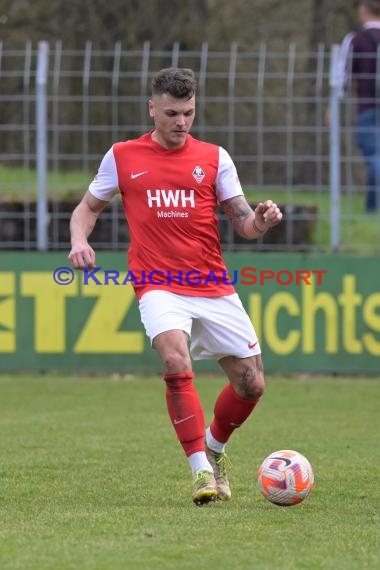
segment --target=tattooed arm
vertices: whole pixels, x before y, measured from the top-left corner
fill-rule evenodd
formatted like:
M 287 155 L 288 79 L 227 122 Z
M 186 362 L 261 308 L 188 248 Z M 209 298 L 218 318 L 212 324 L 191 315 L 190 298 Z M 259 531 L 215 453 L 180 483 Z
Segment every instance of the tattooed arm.
M 282 214 L 277 205 L 269 199 L 264 202 L 260 202 L 253 212 L 246 199 L 243 195 L 239 195 L 221 202 L 221 207 L 231 222 L 236 233 L 247 239 L 256 239 L 265 233 L 266 231 L 280 222 L 282 218 Z

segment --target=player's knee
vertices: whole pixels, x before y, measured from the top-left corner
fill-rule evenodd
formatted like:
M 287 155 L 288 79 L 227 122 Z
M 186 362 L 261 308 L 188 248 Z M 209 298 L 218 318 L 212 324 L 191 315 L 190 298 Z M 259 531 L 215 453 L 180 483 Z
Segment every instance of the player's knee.
M 188 355 L 177 350 L 173 350 L 164 355 L 163 362 L 164 372 L 168 374 L 173 374 L 191 370 L 191 361 Z

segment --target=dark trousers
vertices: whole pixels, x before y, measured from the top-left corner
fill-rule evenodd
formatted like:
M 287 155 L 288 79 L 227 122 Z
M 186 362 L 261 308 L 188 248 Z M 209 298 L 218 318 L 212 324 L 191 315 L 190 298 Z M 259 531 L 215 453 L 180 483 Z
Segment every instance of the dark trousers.
M 380 109 L 371 108 L 360 112 L 357 116 L 357 125 L 356 138 L 357 144 L 361 151 L 365 160 L 367 168 L 367 183 L 366 206 L 366 212 L 374 212 L 380 205 L 380 115 Z

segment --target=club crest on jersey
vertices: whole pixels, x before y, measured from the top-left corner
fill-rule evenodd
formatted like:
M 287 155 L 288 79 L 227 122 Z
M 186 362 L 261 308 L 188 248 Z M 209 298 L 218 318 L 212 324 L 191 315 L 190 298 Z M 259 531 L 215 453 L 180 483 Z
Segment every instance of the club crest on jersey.
M 205 174 L 201 167 L 198 164 L 194 169 L 192 173 L 192 175 L 195 179 L 198 184 L 200 184 L 203 180 L 205 176 Z

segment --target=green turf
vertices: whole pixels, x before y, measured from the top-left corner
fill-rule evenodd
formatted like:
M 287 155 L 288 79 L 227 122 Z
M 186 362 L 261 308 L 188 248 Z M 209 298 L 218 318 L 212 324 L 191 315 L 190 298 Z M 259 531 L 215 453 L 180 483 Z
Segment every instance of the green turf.
M 9 168 L 0 164 L 0 193 L 3 199 L 12 200 L 35 199 L 37 195 L 37 174 L 36 170 L 25 168 Z M 66 197 L 81 197 L 87 188 L 94 175 L 85 171 L 80 170 L 74 171 L 49 172 L 47 178 L 47 190 L 49 198 Z
M 231 440 L 229 451 L 232 462 L 230 473 L 233 496 L 231 502 L 195 507 L 190 500 L 190 471 L 176 440 L 166 413 L 163 382 L 157 378 L 83 378 L 51 376 L 2 375 L 0 379 L 1 456 L 0 513 L 0 570 L 157 570 L 332 569 L 376 569 L 380 567 L 379 528 L 379 487 L 380 379 L 269 379 L 267 393 L 254 415 Z M 261 496 L 256 486 L 256 473 L 260 463 L 270 452 L 286 448 L 296 449 L 309 457 L 315 471 L 316 487 L 302 505 L 285 508 L 272 505 Z M 223 384 L 223 379 L 203 376 L 197 379 L 197 386 L 209 421 L 215 396 Z

